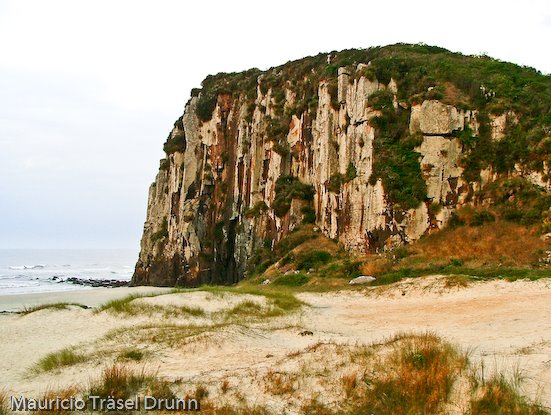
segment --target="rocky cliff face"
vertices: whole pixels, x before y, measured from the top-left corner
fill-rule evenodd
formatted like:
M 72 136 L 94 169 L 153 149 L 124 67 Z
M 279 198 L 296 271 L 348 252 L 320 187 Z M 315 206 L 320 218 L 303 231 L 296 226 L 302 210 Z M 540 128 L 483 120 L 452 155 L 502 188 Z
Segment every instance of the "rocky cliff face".
M 378 76 L 376 65 L 366 62 L 339 65 L 330 54 L 318 66 L 335 66 L 334 76 L 314 76 L 316 68 L 308 68 L 292 79 L 285 77 L 293 63 L 267 72 L 249 71 L 244 82 L 229 84 L 237 75 L 207 79 L 202 90 L 193 92 L 183 115 L 175 124 L 165 145 L 167 155 L 149 192 L 149 201 L 140 254 L 133 280 L 134 284 L 167 285 L 192 285 L 202 283 L 234 283 L 244 276 L 257 249 L 263 246 L 272 246 L 303 222 L 314 222 L 327 237 L 336 239 L 349 251 L 360 253 L 379 251 L 410 242 L 433 230 L 444 227 L 455 209 L 467 203 L 476 203 L 476 191 L 500 175 L 490 163 L 479 165 L 479 175 L 472 181 L 464 172 L 471 167 L 465 157 L 473 151 L 471 143 L 486 133 L 489 142 L 502 140 L 516 115 L 480 113 L 479 108 L 445 104 L 450 101 L 434 93 L 432 85 L 420 91 L 424 94 L 408 100 L 400 93 L 401 83 L 398 76 Z M 517 165 L 505 174 L 522 174 L 546 186 L 550 183 L 544 173 Z

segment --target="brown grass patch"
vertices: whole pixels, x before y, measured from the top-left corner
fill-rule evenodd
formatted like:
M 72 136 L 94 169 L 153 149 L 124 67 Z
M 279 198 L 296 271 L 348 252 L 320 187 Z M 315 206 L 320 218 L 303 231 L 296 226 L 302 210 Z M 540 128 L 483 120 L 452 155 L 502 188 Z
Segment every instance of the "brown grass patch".
M 403 335 L 391 340 L 392 348 L 391 352 L 377 364 L 374 376 L 363 379 L 370 387 L 370 393 L 354 405 L 356 413 L 400 414 L 423 413 L 429 414 L 438 413 L 448 401 L 453 384 L 461 373 L 467 366 L 468 362 L 466 356 L 449 344 L 430 333 L 421 335 Z
M 223 394 L 227 393 L 227 392 L 230 388 L 230 383 L 228 379 L 224 379 L 222 382 L 220 389 Z
M 512 223 L 504 222 L 497 222 L 475 227 L 463 226 L 456 228 L 449 228 L 421 239 L 410 247 L 411 251 L 428 259 L 457 259 L 467 262 L 476 262 L 482 265 L 499 263 L 506 266 L 525 266 L 537 263 L 542 251 L 549 246 L 540 239 L 536 228 L 529 228 Z
M 276 372 L 274 370 L 270 369 L 264 377 L 265 385 L 265 391 L 273 395 L 292 394 L 295 390 L 294 382 L 295 380 L 292 374 Z
M 387 257 L 379 255 L 372 255 L 366 257 L 364 262 L 360 268 L 362 275 L 368 275 L 373 276 L 382 274 L 390 271 L 392 267 L 392 263 Z
M 68 400 L 78 395 L 78 390 L 75 386 L 71 386 L 64 389 L 58 390 L 48 389 L 43 395 L 40 399 L 43 401 L 50 400 L 54 401 L 57 399 L 64 400 L 64 399 Z M 51 411 L 47 410 L 43 410 L 31 411 L 31 413 L 36 414 L 48 414 L 52 415 L 59 414 L 68 414 L 73 413 L 69 410 L 64 410 L 60 408 L 57 410 L 53 410 Z

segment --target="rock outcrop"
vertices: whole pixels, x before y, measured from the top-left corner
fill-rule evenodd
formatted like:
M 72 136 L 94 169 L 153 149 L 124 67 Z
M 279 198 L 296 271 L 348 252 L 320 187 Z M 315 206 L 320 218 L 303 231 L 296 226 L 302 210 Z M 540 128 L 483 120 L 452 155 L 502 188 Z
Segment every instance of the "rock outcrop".
M 444 227 L 456 208 L 473 200 L 473 193 L 481 183 L 465 180 L 463 160 L 467 150 L 461 139 L 461 133 L 476 137 L 480 128 L 477 109 L 464 110 L 429 96 L 412 105 L 400 99 L 400 79 L 378 79 L 370 74 L 371 64 L 361 63 L 337 68 L 336 79 L 314 79 L 310 95 L 300 86 L 309 82 L 308 72 L 296 81 L 282 79 L 284 71 L 249 74 L 247 79 L 254 79 L 254 83 L 244 88 L 240 86 L 193 92 L 182 117 L 176 122 L 165 145 L 167 155 L 151 188 L 139 259 L 132 284 L 165 285 L 194 285 L 202 283 L 235 283 L 244 276 L 257 249 L 263 246 L 272 246 L 303 222 L 314 222 L 326 236 L 336 239 L 349 251 L 363 253 L 379 251 L 410 242 L 435 229 Z M 426 189 L 424 197 L 405 204 L 384 187 L 389 180 L 401 180 L 375 174 L 374 165 L 384 150 L 385 131 L 380 120 L 395 116 L 406 122 L 400 140 L 417 140 L 409 152 Z M 505 121 L 497 118 L 492 124 L 494 141 L 502 136 Z M 493 171 L 490 166 L 483 179 L 492 180 Z M 274 78 L 278 80 L 277 86 L 269 80 Z M 397 171 L 403 168 L 398 162 Z

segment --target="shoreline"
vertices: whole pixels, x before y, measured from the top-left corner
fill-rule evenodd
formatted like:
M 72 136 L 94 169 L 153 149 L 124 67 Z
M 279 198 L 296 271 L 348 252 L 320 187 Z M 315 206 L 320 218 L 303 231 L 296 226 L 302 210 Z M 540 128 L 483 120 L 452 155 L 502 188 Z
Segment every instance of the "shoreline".
M 108 301 L 132 294 L 144 294 L 148 293 L 170 291 L 172 288 L 163 287 L 140 286 L 136 287 L 99 287 L 79 288 L 72 290 L 43 292 L 37 293 L 5 294 L 0 294 L 0 313 L 13 313 L 21 311 L 26 307 L 30 307 L 45 304 L 64 302 L 71 303 L 78 303 L 90 307 L 96 307 Z

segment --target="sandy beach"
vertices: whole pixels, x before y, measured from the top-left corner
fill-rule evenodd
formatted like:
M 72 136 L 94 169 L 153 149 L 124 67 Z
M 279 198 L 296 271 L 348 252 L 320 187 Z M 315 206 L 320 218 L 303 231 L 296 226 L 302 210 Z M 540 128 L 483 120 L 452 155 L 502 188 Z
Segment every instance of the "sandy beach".
M 116 298 L 120 298 L 132 294 L 142 294 L 156 292 L 161 292 L 170 290 L 169 288 L 151 287 L 118 287 L 116 288 L 99 288 L 81 289 L 69 291 L 63 291 L 23 294 L 0 295 L 0 312 L 15 312 L 38 305 L 62 302 L 73 303 L 77 303 L 91 307 L 96 307 L 106 302 Z
M 496 367 L 505 373 L 519 367 L 525 379 L 523 389 L 529 397 L 539 399 L 543 405 L 551 405 L 551 280 L 527 281 L 497 281 L 481 282 L 466 286 L 448 284 L 443 277 L 434 276 L 412 280 L 405 280 L 392 286 L 326 293 L 302 293 L 297 295 L 305 304 L 298 312 L 261 319 L 248 314 L 232 320 L 236 307 L 266 307 L 267 298 L 257 295 L 201 291 L 174 293 L 134 300 L 140 307 L 136 313 L 124 314 L 73 307 L 63 310 L 46 309 L 28 314 L 0 314 L 1 342 L 0 386 L 10 394 L 38 395 L 50 390 L 76 385 L 84 387 L 108 365 L 119 361 L 128 347 L 143 352 L 144 358 L 130 364 L 135 367 L 152 369 L 161 377 L 190 388 L 201 384 L 210 391 L 210 397 L 223 399 L 245 393 L 247 400 L 268 404 L 277 413 L 286 408 L 299 407 L 299 400 L 321 393 L 316 385 L 303 380 L 298 393 L 269 395 L 262 380 L 274 373 L 301 371 L 308 365 L 319 368 L 338 360 L 343 347 L 377 344 L 400 332 L 432 332 L 470 352 L 471 360 L 483 359 L 489 371 Z M 7 296 L 0 296 L 0 310 L 15 311 L 33 305 L 59 301 L 78 302 L 94 308 L 109 300 L 130 294 L 159 292 L 163 289 L 139 287 L 83 290 L 76 292 Z M 87 357 L 83 362 L 50 371 L 35 372 L 32 367 L 45 355 L 69 347 Z M 230 392 L 220 393 L 220 383 L 230 384 Z M 327 348 L 315 354 L 318 347 Z M 340 371 L 348 370 L 344 363 Z

